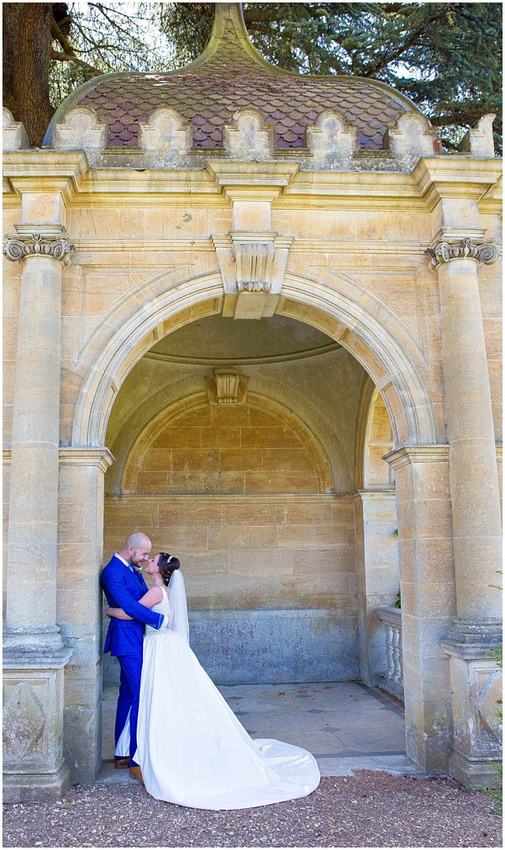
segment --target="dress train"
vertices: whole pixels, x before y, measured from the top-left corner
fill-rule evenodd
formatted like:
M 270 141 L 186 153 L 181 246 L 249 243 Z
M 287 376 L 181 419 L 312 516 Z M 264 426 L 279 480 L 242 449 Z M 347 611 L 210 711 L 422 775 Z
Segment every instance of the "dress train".
M 185 806 L 212 810 L 249 808 L 306 796 L 318 786 L 321 777 L 315 758 L 305 749 L 271 739 L 252 739 L 235 716 L 183 637 L 170 629 L 156 630 L 146 627 L 140 696 L 135 761 L 140 764 L 146 789 L 155 798 Z M 163 587 L 164 599 L 152 609 L 169 615 L 169 599 Z M 121 756 L 121 738 L 115 753 Z

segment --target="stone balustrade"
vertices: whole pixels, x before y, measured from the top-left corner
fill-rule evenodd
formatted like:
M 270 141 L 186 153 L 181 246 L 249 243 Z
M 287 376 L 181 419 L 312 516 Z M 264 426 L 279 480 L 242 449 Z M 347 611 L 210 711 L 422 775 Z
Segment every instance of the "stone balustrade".
M 383 663 L 378 671 L 379 683 L 384 690 L 403 701 L 404 690 L 403 683 L 402 638 L 402 620 L 401 609 L 388 605 L 376 607 L 375 612 L 377 616 L 384 624 L 384 650 Z

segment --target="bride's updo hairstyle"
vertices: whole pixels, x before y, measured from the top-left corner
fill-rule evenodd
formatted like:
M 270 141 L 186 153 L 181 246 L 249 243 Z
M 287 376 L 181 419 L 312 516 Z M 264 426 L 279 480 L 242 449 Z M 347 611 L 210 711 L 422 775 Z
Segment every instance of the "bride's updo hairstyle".
M 158 565 L 164 584 L 167 586 L 174 571 L 180 568 L 180 562 L 178 558 L 163 552 L 159 554 L 158 561 Z

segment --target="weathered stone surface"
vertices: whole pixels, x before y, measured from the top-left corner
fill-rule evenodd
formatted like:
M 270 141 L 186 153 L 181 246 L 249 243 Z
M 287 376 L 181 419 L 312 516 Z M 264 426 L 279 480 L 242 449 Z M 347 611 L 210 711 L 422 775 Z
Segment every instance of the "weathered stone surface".
M 101 78 L 78 93 L 99 121 L 64 126 L 99 152 L 101 122 L 115 144 L 91 161 L 79 150 L 11 150 L 4 153 L 5 231 L 30 250 L 5 251 L 5 434 L 12 521 L 6 520 L 8 645 L 71 647 L 74 656 L 54 678 L 64 682 L 51 734 L 77 781 L 93 781 L 100 758 L 99 715 L 102 667 L 110 679 L 111 659 L 102 662 L 102 602 L 98 582 L 101 566 L 135 528 L 150 534 L 154 550 L 176 551 L 183 561 L 199 653 L 212 641 L 217 676 L 309 677 L 374 676 L 378 666 L 378 626 L 372 606 L 393 601 L 401 573 L 407 751 L 428 773 L 454 770 L 463 782 L 476 772 L 463 727 L 470 717 L 486 743 L 493 742 L 494 666 L 469 679 L 468 645 L 454 661 L 442 646 L 459 614 L 474 615 L 478 630 L 497 618 L 498 497 L 494 426 L 500 426 L 499 270 L 496 250 L 500 236 L 499 163 L 488 157 L 428 153 L 431 131 L 402 99 L 377 83 L 279 76 L 249 53 L 242 80 L 233 70 L 244 55 L 243 43 L 221 69 L 219 50 L 197 65 L 192 80 L 177 74 Z M 59 795 L 68 775 L 61 761 L 48 768 L 29 761 L 42 739 L 18 734 L 10 703 L 8 745 L 25 751 L 9 780 L 14 798 Z M 37 736 L 36 688 L 21 664 L 14 671 L 17 694 Z M 247 113 L 235 151 L 249 154 L 243 161 L 228 155 L 221 142 L 236 113 L 251 106 L 262 114 Z M 338 157 L 317 168 L 304 139 L 322 114 L 320 154 Z M 216 112 L 200 82 L 211 70 L 217 86 L 230 83 Z M 51 247 L 63 235 L 70 246 L 64 266 Z M 236 389 L 217 388 L 216 375 L 232 376 L 241 373 Z M 271 85 L 260 104 L 254 82 L 268 74 Z M 174 95 L 182 77 L 192 91 L 185 105 Z M 247 273 L 250 258 L 264 261 L 261 273 Z M 276 139 L 267 160 L 265 140 L 273 127 Z M 398 150 L 382 148 L 387 127 Z M 250 668 L 231 650 L 243 645 Z M 250 130 L 254 157 L 243 146 Z M 481 775 L 486 749 L 476 755 Z M 225 44 L 236 30 L 229 20 Z M 353 148 L 356 128 L 362 149 Z

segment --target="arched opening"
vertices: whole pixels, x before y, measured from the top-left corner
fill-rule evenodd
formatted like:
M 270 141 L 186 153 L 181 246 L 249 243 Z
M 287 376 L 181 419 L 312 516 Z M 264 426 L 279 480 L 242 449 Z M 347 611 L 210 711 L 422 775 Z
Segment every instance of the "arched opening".
M 363 509 L 356 501 L 359 489 L 356 458 L 358 449 L 360 405 L 367 382 L 378 388 L 390 420 L 395 444 L 424 445 L 437 442 L 437 409 L 430 403 L 428 366 L 402 321 L 389 314 L 380 299 L 359 305 L 349 286 L 339 294 L 320 282 L 289 277 L 274 321 L 299 330 L 303 338 L 293 357 L 280 350 L 266 356 L 264 338 L 256 339 L 244 362 L 233 361 L 243 376 L 251 378 L 247 392 L 270 400 L 296 416 L 321 447 L 331 469 L 333 493 L 316 493 L 317 500 L 327 500 L 327 506 L 309 504 L 314 495 L 300 494 L 297 499 L 306 499 L 304 522 L 298 505 L 299 536 L 287 532 L 285 539 L 291 570 L 300 541 L 310 545 L 303 561 L 304 577 L 280 578 L 279 587 L 287 588 L 290 580 L 297 605 L 268 605 L 248 609 L 249 623 L 230 621 L 229 610 L 201 608 L 192 599 L 195 646 L 209 672 L 219 681 L 230 668 L 231 649 L 218 670 L 198 647 L 198 634 L 207 634 L 213 617 L 213 633 L 221 646 L 232 646 L 229 633 L 262 636 L 265 645 L 277 644 L 276 666 L 269 669 L 268 676 L 274 682 L 286 677 L 287 665 L 298 657 L 300 666 L 288 678 L 305 678 L 308 665 L 313 679 L 363 678 L 359 637 L 363 635 L 358 604 L 362 591 L 359 580 L 356 512 Z M 240 334 L 240 320 L 221 318 L 222 290 L 216 275 L 204 276 L 166 288 L 162 273 L 148 280 L 141 308 L 136 295 L 110 308 L 110 315 L 93 327 L 84 341 L 77 367 L 83 377 L 72 428 L 72 442 L 78 452 L 101 453 L 105 444 L 115 458 L 106 476 L 105 506 L 107 513 L 106 535 L 114 528 L 114 539 L 104 547 L 98 532 L 97 567 L 120 543 L 126 529 L 117 520 L 116 510 L 132 497 L 122 493 L 122 477 L 128 457 L 141 432 L 165 409 L 206 392 L 205 377 L 231 364 L 229 354 L 216 359 L 215 352 L 204 351 L 198 328 L 207 319 L 220 323 L 219 339 L 228 339 L 232 327 Z M 313 547 L 325 553 L 327 581 L 322 593 L 311 581 L 310 566 Z M 164 340 L 176 342 L 178 333 L 193 335 L 190 351 L 182 359 L 176 351 L 160 351 Z M 144 509 L 136 515 L 137 527 L 152 516 L 154 494 L 142 496 Z M 307 333 L 321 334 L 316 350 L 303 355 Z M 297 594 L 303 594 L 317 616 L 300 615 Z M 295 635 L 311 636 L 308 647 L 295 643 Z M 242 323 L 256 329 L 269 327 L 259 320 Z M 277 328 L 267 333 L 267 339 L 283 340 Z M 332 669 L 313 669 L 314 658 Z M 218 498 L 233 502 L 237 496 L 222 493 Z M 267 505 L 278 494 L 261 495 Z M 340 386 L 338 399 L 327 390 Z M 329 544 L 324 522 L 331 522 Z M 306 533 L 316 534 L 315 547 Z M 258 617 L 265 625 L 262 635 Z M 286 381 L 288 364 L 292 376 Z M 104 678 L 110 676 L 105 663 Z M 336 380 L 345 377 L 344 387 Z M 345 666 L 338 665 L 345 655 Z
M 112 409 L 106 441 L 116 459 L 106 475 L 105 526 L 106 558 L 133 527 L 140 527 L 151 537 L 154 548 L 177 553 L 185 568 L 194 646 L 205 667 L 219 683 L 332 681 L 359 678 L 358 653 L 354 480 L 355 430 L 365 370 L 349 352 L 318 329 L 282 315 L 253 322 L 205 316 L 162 338 L 130 371 Z M 238 376 L 236 398 L 220 398 L 216 375 Z M 110 683 L 117 670 L 106 661 L 106 683 Z

